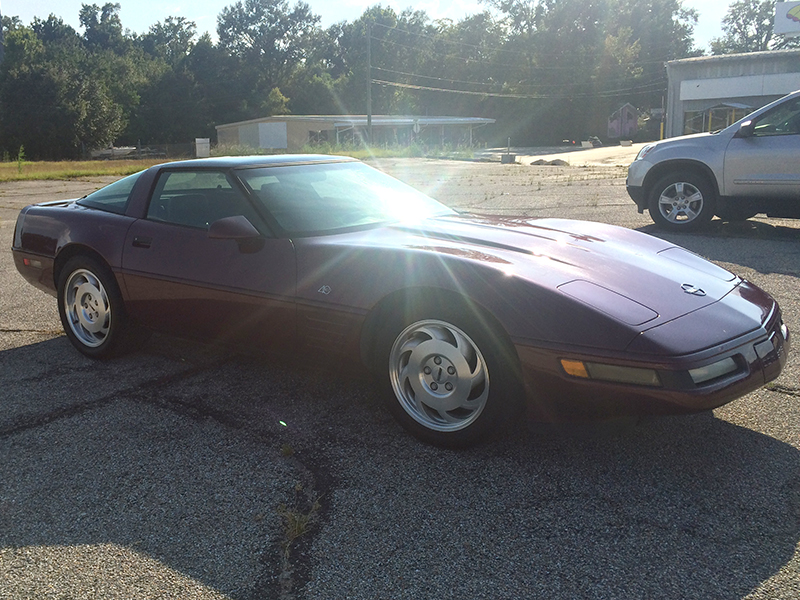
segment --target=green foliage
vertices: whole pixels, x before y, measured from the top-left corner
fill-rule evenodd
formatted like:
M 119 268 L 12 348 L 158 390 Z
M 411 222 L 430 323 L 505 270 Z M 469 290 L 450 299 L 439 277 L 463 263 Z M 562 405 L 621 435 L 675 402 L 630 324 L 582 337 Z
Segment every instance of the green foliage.
M 17 169 L 19 174 L 22 174 L 22 169 L 25 159 L 25 155 L 24 146 L 20 145 L 17 156 Z
M 713 54 L 743 53 L 796 47 L 800 47 L 800 38 L 784 38 L 776 37 L 773 31 L 775 12 L 775 0 L 738 0 L 731 3 L 725 16 L 722 21 L 723 36 L 712 40 L 710 45 Z
M 218 43 L 206 34 L 198 38 L 196 24 L 181 17 L 169 17 L 139 36 L 123 29 L 119 3 L 84 4 L 80 10 L 81 34 L 54 15 L 25 27 L 17 18 L 2 17 L 6 56 L 0 67 L 0 150 L 12 152 L 23 144 L 31 158 L 76 158 L 112 143 L 123 145 L 174 143 L 215 135 L 215 125 L 279 114 L 365 114 L 367 81 L 367 30 L 371 28 L 371 65 L 373 114 L 395 114 L 484 116 L 498 119 L 494 128 L 476 132 L 485 141 L 490 130 L 498 141 L 511 136 L 514 144 L 543 143 L 603 134 L 607 117 L 626 101 L 642 108 L 660 106 L 666 85 L 663 62 L 696 54 L 691 37 L 697 14 L 684 8 L 680 0 L 485 0 L 492 11 L 476 13 L 456 22 L 447 20 L 432 21 L 425 12 L 373 5 L 356 20 L 321 29 L 318 17 L 304 1 L 291 5 L 288 0 L 239 0 L 222 9 L 217 22 Z M 431 152 L 422 142 L 435 141 L 436 133 L 423 134 L 409 147 L 410 139 L 397 139 L 397 152 Z M 735 5 L 758 5 L 758 0 L 739 0 Z

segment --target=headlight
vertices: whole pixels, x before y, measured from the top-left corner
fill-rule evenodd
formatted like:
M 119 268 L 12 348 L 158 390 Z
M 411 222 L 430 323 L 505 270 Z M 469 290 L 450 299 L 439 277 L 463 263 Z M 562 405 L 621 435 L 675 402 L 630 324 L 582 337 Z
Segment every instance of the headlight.
M 733 372 L 737 370 L 737 365 L 733 358 L 729 357 L 709 365 L 689 370 L 689 374 L 696 385 L 709 381 Z
M 656 144 L 648 144 L 641 148 L 641 149 L 637 155 L 635 160 L 642 160 L 654 147 L 655 149 Z

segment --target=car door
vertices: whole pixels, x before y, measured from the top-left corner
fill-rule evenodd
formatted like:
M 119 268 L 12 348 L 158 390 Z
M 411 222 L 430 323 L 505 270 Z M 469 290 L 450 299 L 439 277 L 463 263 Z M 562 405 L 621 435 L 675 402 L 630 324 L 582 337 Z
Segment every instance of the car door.
M 131 316 L 157 330 L 232 343 L 250 343 L 259 345 L 265 350 L 278 353 L 293 350 L 296 329 L 295 306 L 296 269 L 295 251 L 290 239 L 271 237 L 251 203 L 223 170 L 184 170 L 162 171 L 156 182 L 145 217 L 134 222 L 127 233 L 122 259 L 123 277 Z M 209 236 L 209 226 L 218 219 L 243 215 L 260 230 L 260 236 L 250 240 L 216 239 Z
M 746 137 L 734 136 L 726 149 L 724 168 L 724 195 L 761 198 L 800 198 L 800 131 L 800 98 L 793 98 L 754 119 L 752 134 Z

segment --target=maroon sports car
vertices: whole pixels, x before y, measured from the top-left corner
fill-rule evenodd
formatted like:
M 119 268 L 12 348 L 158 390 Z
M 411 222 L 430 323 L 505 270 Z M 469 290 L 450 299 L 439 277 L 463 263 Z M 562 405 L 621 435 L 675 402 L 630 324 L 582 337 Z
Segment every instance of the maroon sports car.
M 277 156 L 194 160 L 160 165 L 123 179 L 78 200 L 50 202 L 24 208 L 17 221 L 13 249 L 17 269 L 32 284 L 56 296 L 65 332 L 74 346 L 89 357 L 104 358 L 136 347 L 146 329 L 259 348 L 279 354 L 311 355 L 372 370 L 386 382 L 388 407 L 404 427 L 427 442 L 452 446 L 468 445 L 496 430 L 523 405 L 534 418 L 543 420 L 700 411 L 720 406 L 777 377 L 786 361 L 790 337 L 776 302 L 758 287 L 680 247 L 635 231 L 601 224 L 554 219 L 498 218 L 460 214 L 388 176 L 352 159 L 327 156 Z

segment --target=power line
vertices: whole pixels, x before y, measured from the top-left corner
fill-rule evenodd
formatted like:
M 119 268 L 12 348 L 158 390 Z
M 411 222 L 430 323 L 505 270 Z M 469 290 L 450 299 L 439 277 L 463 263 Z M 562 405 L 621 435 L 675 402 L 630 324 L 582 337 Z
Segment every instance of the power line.
M 496 86 L 503 82 L 482 82 L 459 80 L 399 71 L 380 67 L 372 66 L 372 69 L 388 73 L 409 77 L 456 84 L 479 86 L 485 87 L 490 86 Z M 547 89 L 584 86 L 584 82 L 576 82 L 572 83 L 543 84 L 535 85 L 528 85 L 522 86 L 528 88 L 549 88 Z M 660 76 L 649 81 L 640 81 L 638 86 L 649 85 L 662 85 L 666 83 L 666 77 Z M 628 79 L 606 79 L 602 79 L 604 83 L 621 82 L 627 82 Z
M 436 36 L 423 33 L 410 31 L 396 26 L 391 26 L 375 22 L 372 25 L 384 28 L 386 31 L 394 31 L 404 33 L 411 36 L 415 36 L 427 39 L 436 42 L 464 47 L 482 51 L 483 52 L 491 52 L 515 55 L 515 56 L 530 57 L 529 53 L 521 51 L 489 46 L 483 46 L 445 39 L 441 36 Z M 639 61 L 635 65 L 656 64 L 660 64 L 677 57 L 672 57 L 661 60 Z M 417 48 L 388 40 L 377 38 L 373 36 L 372 39 L 411 49 Z M 565 53 L 550 53 L 536 52 L 536 56 L 553 57 L 563 56 Z M 663 49 L 665 47 L 658 47 L 654 49 L 649 47 L 650 51 Z M 641 42 L 641 39 L 635 41 Z
M 524 68 L 529 70 L 544 71 L 567 71 L 574 70 L 575 66 L 551 66 L 529 65 L 522 65 L 518 63 L 510 63 L 471 57 L 466 57 L 455 54 L 448 54 L 441 58 L 457 60 L 468 63 L 488 65 L 494 67 L 505 67 L 511 69 L 517 69 Z M 371 39 L 381 43 L 390 45 L 414 51 L 419 51 L 418 47 L 404 44 L 390 40 L 373 37 Z M 639 67 L 654 64 L 664 64 L 666 61 L 639 61 L 629 64 L 633 67 Z M 564 56 L 563 54 L 543 55 L 546 56 Z M 524 57 L 531 58 L 527 55 L 519 54 Z M 539 54 L 536 56 L 543 56 Z
M 615 90 L 606 90 L 593 93 L 535 94 L 519 94 L 498 92 L 457 90 L 453 89 L 403 83 L 376 79 L 372 79 L 373 83 L 394 87 L 424 91 L 446 92 L 455 94 L 515 99 L 563 99 L 583 97 L 612 97 L 618 94 L 625 93 L 631 94 L 646 93 L 662 90 L 664 86 L 656 82 L 644 85 Z

